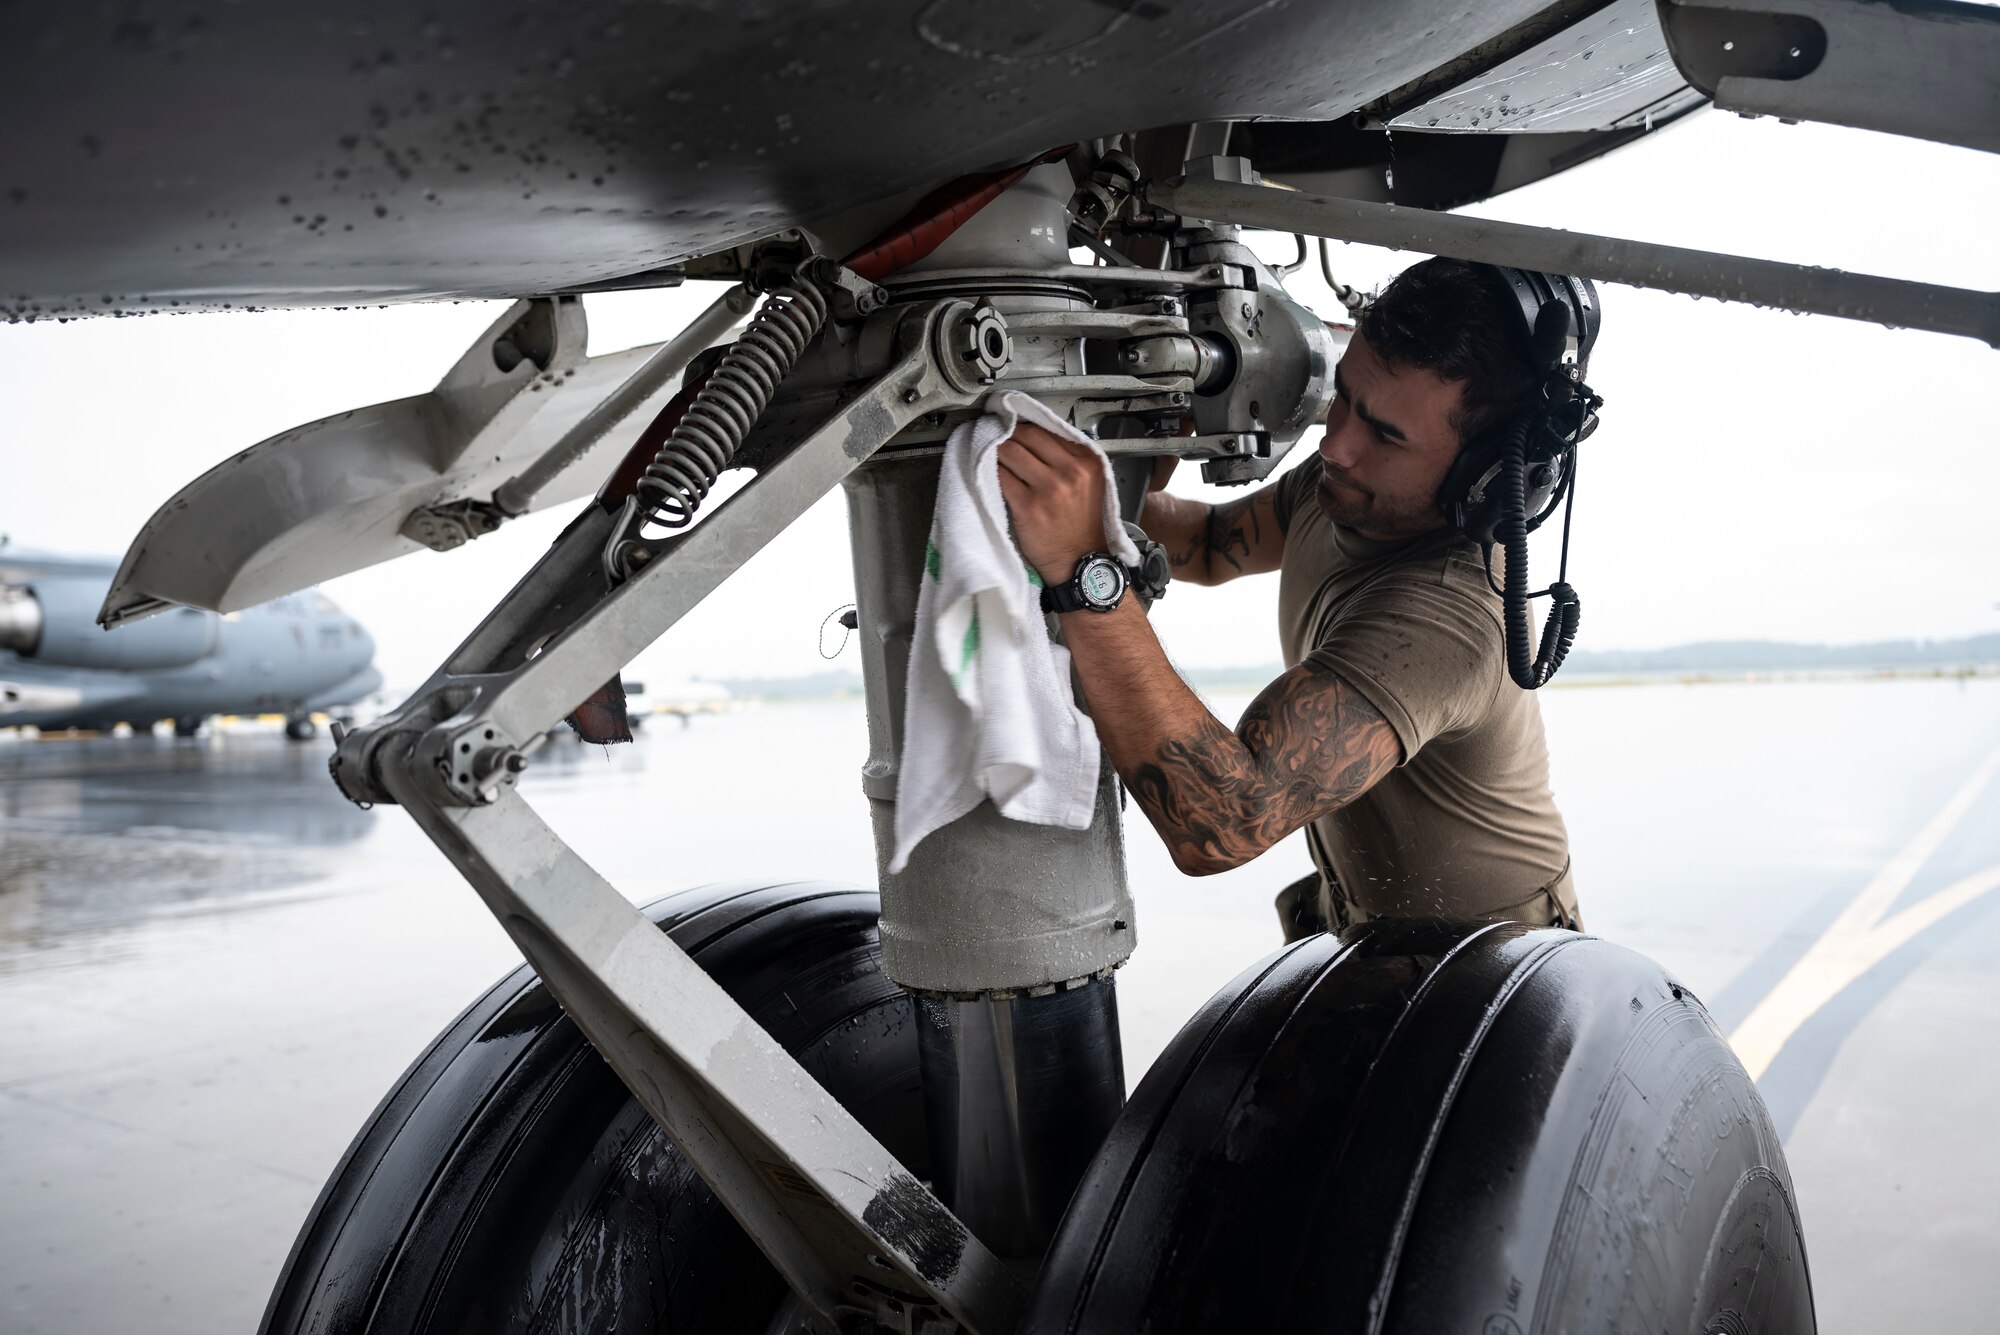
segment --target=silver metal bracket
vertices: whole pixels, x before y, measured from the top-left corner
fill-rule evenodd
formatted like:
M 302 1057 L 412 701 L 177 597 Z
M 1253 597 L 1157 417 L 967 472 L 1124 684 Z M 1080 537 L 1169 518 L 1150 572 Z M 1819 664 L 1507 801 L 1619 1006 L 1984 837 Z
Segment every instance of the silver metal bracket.
M 1214 485 L 1238 486 L 1261 480 L 1269 475 L 1283 459 L 1283 453 L 1274 451 L 1268 433 L 1256 432 L 1212 439 L 1228 441 L 1233 448 L 1202 460 L 1201 473 L 1204 481 Z
M 424 506 L 411 512 L 400 529 L 403 535 L 435 551 L 444 552 L 453 550 L 478 537 L 497 530 L 509 518 L 507 514 L 491 502 L 472 500 L 460 500 Z
M 496 487 L 490 500 L 463 499 L 424 506 L 409 513 L 401 528 L 402 535 L 440 552 L 453 550 L 528 512 L 536 495 L 684 370 L 692 359 L 739 322 L 754 304 L 754 294 L 741 285 L 731 287 L 675 337 L 663 345 L 528 466 Z

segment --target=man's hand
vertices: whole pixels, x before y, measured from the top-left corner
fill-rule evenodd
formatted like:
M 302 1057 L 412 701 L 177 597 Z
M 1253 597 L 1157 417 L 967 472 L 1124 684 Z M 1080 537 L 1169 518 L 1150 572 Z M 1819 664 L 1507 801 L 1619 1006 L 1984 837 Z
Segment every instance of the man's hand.
M 1012 516 L 1016 541 L 1024 557 L 1048 585 L 1068 582 L 1082 556 L 1106 549 L 1108 540 L 1104 527 L 1106 472 L 1099 456 L 1090 449 L 1065 440 L 1033 424 L 1022 422 L 997 451 L 1000 487 Z

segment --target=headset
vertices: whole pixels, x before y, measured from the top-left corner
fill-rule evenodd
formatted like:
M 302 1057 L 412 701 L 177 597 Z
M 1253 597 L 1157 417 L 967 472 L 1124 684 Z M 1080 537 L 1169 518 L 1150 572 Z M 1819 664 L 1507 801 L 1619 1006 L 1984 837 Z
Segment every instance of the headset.
M 1574 642 L 1580 619 L 1580 603 L 1566 576 L 1577 445 L 1595 431 L 1602 400 L 1583 380 L 1602 317 L 1595 288 L 1588 279 L 1495 265 L 1485 265 L 1514 296 L 1539 382 L 1531 402 L 1469 442 L 1448 472 L 1438 494 L 1438 506 L 1456 528 L 1482 547 L 1488 582 L 1503 599 L 1509 674 L 1522 689 L 1535 690 L 1552 678 Z M 1560 504 L 1565 505 L 1559 578 L 1546 589 L 1530 592 L 1526 539 Z M 1552 600 L 1538 648 L 1531 659 L 1528 600 L 1545 595 Z M 1504 549 L 1505 587 L 1493 584 L 1491 561 L 1495 543 Z

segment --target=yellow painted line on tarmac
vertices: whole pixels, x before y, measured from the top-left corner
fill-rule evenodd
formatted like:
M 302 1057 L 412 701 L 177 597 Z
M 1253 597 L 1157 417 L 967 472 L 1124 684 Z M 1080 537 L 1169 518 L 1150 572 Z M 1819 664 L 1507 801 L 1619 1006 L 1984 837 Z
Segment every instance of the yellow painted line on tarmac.
M 2000 865 L 1974 873 L 1885 919 L 1886 912 L 1965 815 L 2000 768 L 2000 748 L 1995 748 L 1916 835 L 1876 874 L 1802 957 L 1730 1035 L 1730 1042 L 1752 1079 L 1760 1078 L 1796 1031 L 1845 987 L 1928 927 L 2000 885 Z

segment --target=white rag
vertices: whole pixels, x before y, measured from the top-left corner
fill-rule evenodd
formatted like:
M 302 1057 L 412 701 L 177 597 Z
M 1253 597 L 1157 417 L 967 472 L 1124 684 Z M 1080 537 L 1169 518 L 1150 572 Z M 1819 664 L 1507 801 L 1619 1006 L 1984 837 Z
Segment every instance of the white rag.
M 1054 640 L 1039 603 L 1040 589 L 1014 543 L 999 482 L 998 448 L 1023 420 L 1093 450 L 1105 470 L 1104 549 L 1129 568 L 1139 557 L 1120 520 L 1110 464 L 1094 441 L 1032 398 L 1009 390 L 989 401 L 987 414 L 954 430 L 945 450 L 919 596 L 906 687 L 903 744 L 899 770 L 892 872 L 902 871 L 916 845 L 930 833 L 967 813 L 988 797 L 1008 819 L 1080 830 L 1090 826 L 1101 759 L 1094 727 L 1073 696 L 1069 651 Z

